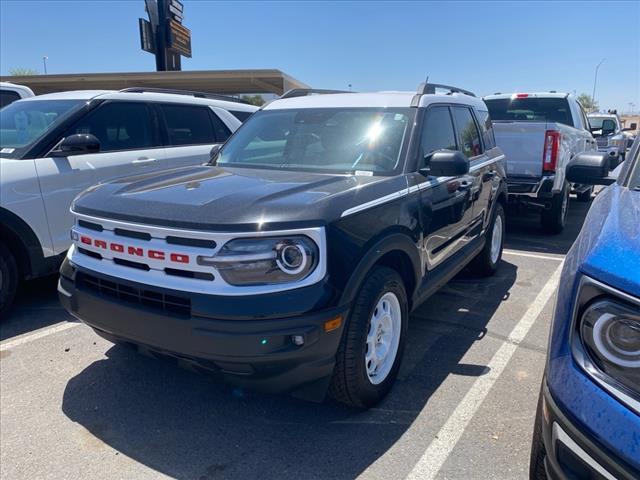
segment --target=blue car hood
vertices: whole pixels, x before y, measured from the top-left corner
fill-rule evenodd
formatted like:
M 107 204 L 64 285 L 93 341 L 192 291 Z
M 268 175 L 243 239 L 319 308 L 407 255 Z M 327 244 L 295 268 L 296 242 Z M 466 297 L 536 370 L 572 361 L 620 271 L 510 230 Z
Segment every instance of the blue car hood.
M 614 184 L 600 192 L 594 201 L 588 214 L 581 232 L 574 246 L 577 255 L 578 267 L 584 273 L 597 280 L 635 296 L 640 296 L 640 192 Z

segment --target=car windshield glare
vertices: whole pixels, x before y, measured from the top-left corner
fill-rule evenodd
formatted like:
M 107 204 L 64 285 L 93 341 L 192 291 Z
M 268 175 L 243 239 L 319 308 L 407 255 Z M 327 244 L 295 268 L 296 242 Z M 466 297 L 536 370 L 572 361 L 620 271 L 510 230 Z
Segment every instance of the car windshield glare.
M 0 152 L 3 156 L 16 159 L 25 148 L 40 138 L 60 122 L 69 114 L 83 103 L 81 100 L 30 100 L 14 102 L 0 110 Z
M 356 172 L 379 173 L 384 174 L 395 170 L 399 164 L 400 153 L 408 129 L 410 108 L 308 108 L 300 109 L 266 110 L 255 113 L 221 149 L 217 158 L 217 165 L 239 166 L 294 170 L 305 170 L 347 173 Z

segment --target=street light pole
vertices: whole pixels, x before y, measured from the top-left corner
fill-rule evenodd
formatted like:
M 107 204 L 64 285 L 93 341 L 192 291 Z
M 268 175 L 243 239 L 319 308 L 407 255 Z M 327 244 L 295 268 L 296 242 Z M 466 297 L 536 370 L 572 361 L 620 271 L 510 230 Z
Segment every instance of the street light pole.
M 593 90 L 591 99 L 592 103 L 592 107 L 595 106 L 595 96 L 596 88 L 597 76 L 599 68 L 601 65 L 605 60 L 605 58 L 603 58 L 597 65 L 595 69 L 594 82 Z
M 48 56 L 43 56 L 42 58 L 43 58 L 44 73 L 46 76 L 47 72 L 47 66 L 46 61 L 48 58 Z

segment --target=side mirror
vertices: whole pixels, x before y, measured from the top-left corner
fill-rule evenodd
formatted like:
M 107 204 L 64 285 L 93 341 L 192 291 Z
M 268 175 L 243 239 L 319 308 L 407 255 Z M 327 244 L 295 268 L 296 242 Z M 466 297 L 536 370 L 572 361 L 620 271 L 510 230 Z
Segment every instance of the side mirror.
M 459 151 L 445 150 L 441 150 L 425 156 L 426 167 L 419 170 L 424 176 L 457 176 L 469 173 L 469 161 L 467 157 Z
M 633 122 L 635 123 L 631 123 L 629 128 L 632 130 L 637 130 L 637 123 Z
M 215 144 L 211 149 L 209 155 L 209 162 L 211 165 L 215 165 L 217 160 L 217 156 L 219 151 L 221 147 L 221 144 Z
M 609 185 L 615 182 L 616 179 L 608 176 L 610 161 L 607 153 L 590 153 L 584 152 L 575 156 L 568 164 L 566 170 L 566 177 L 569 182 L 586 185 Z
M 51 156 L 56 157 L 64 157 L 84 154 L 99 153 L 101 147 L 99 139 L 91 134 L 75 134 L 67 137 L 62 140 L 57 149 L 51 152 Z

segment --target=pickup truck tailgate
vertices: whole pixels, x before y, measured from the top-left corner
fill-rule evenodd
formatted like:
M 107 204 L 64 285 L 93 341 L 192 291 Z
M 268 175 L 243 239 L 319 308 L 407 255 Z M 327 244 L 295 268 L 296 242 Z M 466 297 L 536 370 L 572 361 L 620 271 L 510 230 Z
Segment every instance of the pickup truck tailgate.
M 547 127 L 547 122 L 494 121 L 493 125 L 496 142 L 506 155 L 506 166 L 507 176 L 532 177 L 541 177 L 543 167 L 543 153 L 545 134 Z

